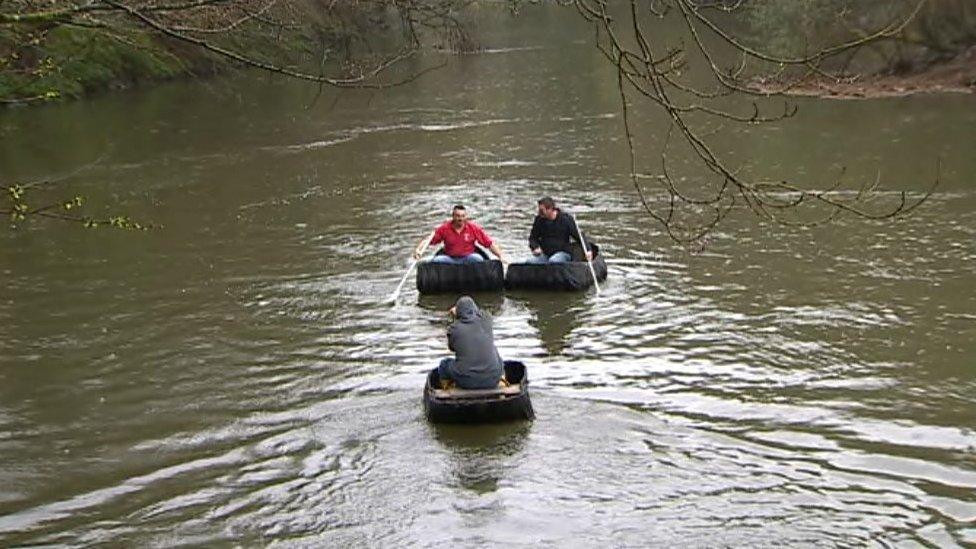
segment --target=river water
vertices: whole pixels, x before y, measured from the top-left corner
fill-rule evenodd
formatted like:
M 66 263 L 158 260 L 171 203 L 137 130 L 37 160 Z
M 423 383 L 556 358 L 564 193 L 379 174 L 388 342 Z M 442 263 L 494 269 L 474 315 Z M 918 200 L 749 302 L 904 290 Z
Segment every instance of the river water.
M 740 211 L 699 252 L 675 248 L 640 208 L 629 175 L 615 84 L 575 14 L 550 8 L 480 29 L 484 52 L 451 58 L 448 65 L 410 85 L 381 92 L 335 92 L 259 76 L 166 85 L 61 105 L 0 112 L 0 172 L 3 182 L 60 179 L 50 198 L 85 193 L 91 214 L 123 212 L 164 227 L 147 233 L 91 229 L 38 221 L 0 233 L 0 545 L 481 546 L 942 546 L 976 545 L 976 154 L 976 97 L 932 96 L 857 102 L 802 102 L 799 117 L 784 124 L 736 129 L 718 147 L 757 173 L 815 183 L 846 165 L 851 179 L 881 175 L 888 188 L 924 188 L 935 176 L 936 159 L 942 157 L 942 185 L 922 210 L 896 223 L 843 219 L 823 228 L 769 227 Z M 513 258 L 524 256 L 536 198 L 554 195 L 604 247 L 611 274 L 601 294 L 503 293 L 475 296 L 494 315 L 499 351 L 528 364 L 536 422 L 500 426 L 439 428 L 424 421 L 420 398 L 424 375 L 445 352 L 446 310 L 456 296 L 419 296 L 408 282 L 395 307 L 383 303 L 407 268 L 410 248 L 460 201 Z M 652 139 L 659 121 L 649 109 L 637 114 Z

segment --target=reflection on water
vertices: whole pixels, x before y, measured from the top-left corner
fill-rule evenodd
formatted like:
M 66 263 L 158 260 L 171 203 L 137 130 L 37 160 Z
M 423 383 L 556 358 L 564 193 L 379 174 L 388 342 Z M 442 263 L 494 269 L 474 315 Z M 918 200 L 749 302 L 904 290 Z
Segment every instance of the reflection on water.
M 527 323 L 538 331 L 538 335 L 547 354 L 557 356 L 563 354 L 564 349 L 570 344 L 570 336 L 575 328 L 579 327 L 581 320 L 581 311 L 592 297 L 588 294 L 577 292 L 524 292 L 524 293 L 509 295 L 510 299 L 524 307 L 532 316 Z
M 79 103 L 0 112 L 0 177 L 43 178 L 103 158 L 64 183 L 64 190 L 166 226 L 150 233 L 83 231 L 53 223 L 0 232 L 0 545 L 105 546 L 244 545 L 347 546 L 528 545 L 555 546 L 963 546 L 976 544 L 976 380 L 971 363 L 976 353 L 976 195 L 967 175 L 976 173 L 976 110 L 968 96 L 802 105 L 799 125 L 740 129 L 728 146 L 752 168 L 821 174 L 840 159 L 856 159 L 848 173 L 882 171 L 896 189 L 931 179 L 927 158 L 944 157 L 945 184 L 913 217 L 891 225 L 841 219 L 827 227 L 773 229 L 735 211 L 701 254 L 674 249 L 641 209 L 627 174 L 613 75 L 590 45 L 577 41 L 587 31 L 571 13 L 543 9 L 498 25 L 497 46 L 460 59 L 409 86 L 379 93 L 350 92 L 308 108 L 318 89 L 253 79 L 188 83 Z M 611 272 L 602 293 L 476 293 L 478 303 L 492 314 L 499 353 L 527 363 L 538 420 L 531 424 L 468 429 L 427 425 L 420 402 L 425 375 L 447 351 L 445 333 L 455 295 L 418 296 L 410 279 L 395 306 L 384 302 L 405 272 L 413 245 L 459 201 L 515 261 L 523 256 L 538 197 L 552 194 L 606 250 Z
M 531 422 L 518 422 L 498 425 L 480 425 L 475 427 L 463 425 L 430 425 L 434 437 L 451 455 L 449 474 L 454 476 L 459 486 L 479 494 L 493 492 L 498 489 L 499 479 L 512 475 L 517 468 L 525 442 L 531 428 Z
M 456 293 L 445 293 L 443 294 L 417 294 L 416 305 L 434 315 L 441 314 L 444 318 L 448 318 L 448 310 L 453 307 L 462 294 Z M 472 292 L 464 294 L 473 298 L 479 308 L 496 317 L 503 311 L 504 294 L 499 290 L 498 292 Z

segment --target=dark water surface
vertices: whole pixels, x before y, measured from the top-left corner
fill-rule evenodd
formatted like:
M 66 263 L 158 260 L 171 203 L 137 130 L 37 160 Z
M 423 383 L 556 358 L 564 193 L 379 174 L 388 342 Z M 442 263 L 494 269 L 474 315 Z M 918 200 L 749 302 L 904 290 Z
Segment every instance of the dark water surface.
M 64 177 L 63 193 L 88 195 L 93 213 L 123 211 L 166 228 L 135 234 L 33 222 L 0 238 L 0 545 L 227 545 L 366 546 L 511 544 L 525 546 L 965 546 L 976 542 L 976 97 L 938 96 L 861 102 L 803 103 L 799 118 L 781 126 L 735 129 L 719 145 L 758 173 L 815 182 L 846 164 L 851 179 L 881 174 L 890 188 L 921 188 L 934 177 L 936 157 L 943 157 L 943 186 L 917 215 L 890 225 L 844 219 L 826 228 L 768 228 L 743 213 L 724 225 L 701 254 L 676 250 L 639 208 L 629 179 L 614 82 L 572 12 L 541 11 L 484 31 L 485 53 L 462 56 L 412 85 L 379 93 L 333 93 L 259 77 L 177 84 L 64 105 L 0 112 L 0 176 L 4 181 Z M 523 256 L 535 200 L 543 193 L 557 197 L 600 242 L 610 259 L 610 278 L 601 294 L 510 293 L 475 296 L 494 315 L 500 352 L 528 362 L 537 422 L 496 427 L 446 428 L 426 424 L 419 403 L 424 374 L 445 352 L 445 310 L 456 296 L 420 297 L 409 282 L 395 307 L 382 304 L 404 272 L 411 247 L 459 201 L 515 257 Z M 661 122 L 645 112 L 648 135 Z

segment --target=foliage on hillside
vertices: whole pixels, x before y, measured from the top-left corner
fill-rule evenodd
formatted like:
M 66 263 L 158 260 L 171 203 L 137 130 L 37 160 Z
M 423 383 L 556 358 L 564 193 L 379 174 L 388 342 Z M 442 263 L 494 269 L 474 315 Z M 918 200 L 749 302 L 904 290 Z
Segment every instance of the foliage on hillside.
M 857 0 L 802 0 L 787 2 L 775 0 L 753 0 L 743 5 L 751 28 L 750 44 L 780 55 L 801 55 L 815 51 L 830 44 L 862 37 L 898 19 L 898 14 L 911 10 L 918 0 L 892 0 L 884 2 L 865 2 Z M 925 70 L 934 65 L 953 60 L 976 44 L 976 4 L 969 0 L 927 0 L 903 29 L 835 60 L 838 68 L 887 74 L 903 74 Z
M 463 0 L 361 0 L 353 3 L 328 0 L 191 0 L 181 3 L 160 3 L 153 0 L 97 0 L 81 5 L 68 0 L 10 0 L 0 3 L 0 103 L 22 103 L 77 96 L 93 91 L 189 74 L 206 74 L 232 67 L 254 67 L 324 84 L 347 87 L 384 85 L 382 75 L 418 50 L 423 39 L 435 36 L 453 50 L 471 46 L 458 15 L 467 3 Z

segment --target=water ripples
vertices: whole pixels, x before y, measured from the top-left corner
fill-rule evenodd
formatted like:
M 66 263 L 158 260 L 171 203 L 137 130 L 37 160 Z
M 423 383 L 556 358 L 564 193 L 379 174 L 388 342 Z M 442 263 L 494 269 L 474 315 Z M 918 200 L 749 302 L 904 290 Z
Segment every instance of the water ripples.
M 426 107 L 390 103 L 287 124 L 274 115 L 248 138 L 194 151 L 182 141 L 156 161 L 100 163 L 92 174 L 139 175 L 185 213 L 166 234 L 136 241 L 107 238 L 98 246 L 75 234 L 53 242 L 29 231 L 2 236 L 5 248 L 33 261 L 3 264 L 6 293 L 0 303 L 0 545 L 283 545 L 287 546 L 514 545 L 868 546 L 976 544 L 975 382 L 971 371 L 976 303 L 972 290 L 975 224 L 972 192 L 945 192 L 890 231 L 843 219 L 828 228 L 767 228 L 735 214 L 699 253 L 673 249 L 638 204 L 623 159 L 602 149 L 609 136 L 619 134 L 619 118 L 607 105 L 539 113 L 536 108 L 439 108 L 445 98 L 434 90 Z M 474 296 L 493 316 L 500 353 L 527 362 L 538 420 L 530 424 L 458 428 L 427 425 L 419 403 L 424 374 L 447 352 L 445 312 L 458 296 L 418 296 L 410 276 L 395 305 L 386 301 L 407 269 L 412 247 L 461 201 L 514 260 L 528 255 L 526 237 L 537 197 L 555 195 L 605 250 L 611 275 L 600 294 L 509 292 Z

